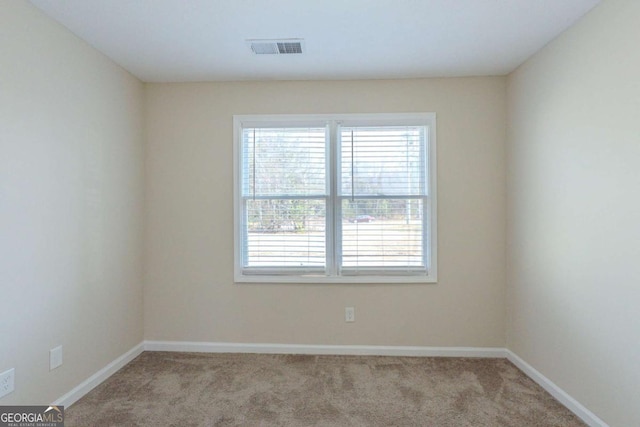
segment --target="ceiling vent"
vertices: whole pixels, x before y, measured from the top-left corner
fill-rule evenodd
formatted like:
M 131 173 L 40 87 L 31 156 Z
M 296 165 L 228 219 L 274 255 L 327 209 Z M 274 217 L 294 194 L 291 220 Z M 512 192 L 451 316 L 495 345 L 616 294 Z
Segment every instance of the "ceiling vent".
M 292 39 L 264 40 L 252 39 L 254 40 L 247 40 L 247 42 L 254 54 L 261 55 L 293 54 L 303 54 L 303 39 Z

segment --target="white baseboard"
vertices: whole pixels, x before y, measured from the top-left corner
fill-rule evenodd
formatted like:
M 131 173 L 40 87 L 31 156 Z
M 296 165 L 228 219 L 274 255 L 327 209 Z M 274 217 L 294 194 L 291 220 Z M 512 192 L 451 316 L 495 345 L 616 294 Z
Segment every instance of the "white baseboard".
M 515 365 L 556 399 L 591 427 L 609 427 L 606 423 L 594 414 L 545 376 L 534 368 L 513 352 L 505 349 L 507 359 Z
M 98 385 L 104 381 L 135 358 L 144 351 L 144 342 L 141 342 L 127 352 L 116 359 L 84 381 L 76 387 L 55 401 L 53 404 L 68 407 L 77 401 Z
M 160 341 L 144 341 L 145 351 L 197 352 L 214 353 L 248 353 L 326 355 L 366 355 L 389 356 L 438 357 L 459 357 L 506 358 L 505 348 L 446 347 L 394 346 L 337 345 L 316 345 L 276 344 L 266 343 L 262 344 L 234 343 L 204 342 Z

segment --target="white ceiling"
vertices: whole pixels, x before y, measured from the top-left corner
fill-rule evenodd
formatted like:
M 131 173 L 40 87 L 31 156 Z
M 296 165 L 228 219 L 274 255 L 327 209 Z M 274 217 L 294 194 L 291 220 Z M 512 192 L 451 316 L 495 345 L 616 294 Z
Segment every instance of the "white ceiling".
M 148 82 L 254 80 L 353 79 L 494 75 L 506 75 L 595 6 L 600 0 L 30 0 L 33 4 L 141 79 Z M 303 55 L 254 55 L 244 40 L 257 38 L 304 38 L 306 50 Z

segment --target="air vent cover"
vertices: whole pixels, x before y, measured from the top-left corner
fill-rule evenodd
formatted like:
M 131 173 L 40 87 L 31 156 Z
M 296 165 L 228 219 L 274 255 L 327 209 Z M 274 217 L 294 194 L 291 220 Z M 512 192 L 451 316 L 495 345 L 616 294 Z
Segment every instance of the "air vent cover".
M 247 42 L 254 54 L 262 55 L 267 54 L 271 55 L 278 54 L 303 54 L 303 39 L 290 39 L 268 40 L 255 40 L 247 40 Z

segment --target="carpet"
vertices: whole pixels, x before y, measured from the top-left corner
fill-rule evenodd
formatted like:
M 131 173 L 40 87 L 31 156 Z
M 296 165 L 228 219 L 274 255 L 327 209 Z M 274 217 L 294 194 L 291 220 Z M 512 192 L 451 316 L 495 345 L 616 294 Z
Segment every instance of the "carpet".
M 435 426 L 470 427 L 483 426 L 585 426 L 580 420 L 506 359 L 281 355 L 144 352 L 65 411 L 66 427 L 119 426 Z

